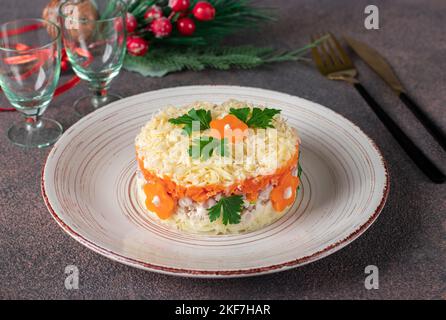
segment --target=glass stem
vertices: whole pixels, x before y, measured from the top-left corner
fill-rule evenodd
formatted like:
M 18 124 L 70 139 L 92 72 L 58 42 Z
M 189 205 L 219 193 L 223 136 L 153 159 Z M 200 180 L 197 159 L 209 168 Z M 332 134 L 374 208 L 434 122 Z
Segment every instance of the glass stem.
M 38 115 L 25 115 L 25 121 L 29 130 L 33 130 L 33 129 L 37 128 L 37 127 L 40 122 L 40 116 Z
M 90 89 L 93 93 L 93 95 L 91 101 L 94 107 L 98 108 L 105 104 L 107 100 L 107 94 L 108 88 L 106 84 L 102 83 L 98 86 L 92 87 L 90 87 Z

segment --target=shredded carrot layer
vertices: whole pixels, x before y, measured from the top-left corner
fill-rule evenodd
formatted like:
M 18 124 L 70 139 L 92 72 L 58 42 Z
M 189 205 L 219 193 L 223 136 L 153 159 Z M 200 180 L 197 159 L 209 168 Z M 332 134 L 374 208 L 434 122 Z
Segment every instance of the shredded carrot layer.
M 296 146 L 296 151 L 292 158 L 283 166 L 279 168 L 272 174 L 248 179 L 226 186 L 215 184 L 198 187 L 193 186 L 189 187 L 182 186 L 175 183 L 167 176 L 161 178 L 149 170 L 145 169 L 143 159 L 138 158 L 138 165 L 146 180 L 156 184 L 162 185 L 165 189 L 167 193 L 175 202 L 184 197 L 188 197 L 197 202 L 203 202 L 220 193 L 224 193 L 226 195 L 238 194 L 239 195 L 245 195 L 249 201 L 255 201 L 258 197 L 259 193 L 268 185 L 271 184 L 277 186 L 284 176 L 290 175 L 292 170 L 297 166 L 299 154 L 298 150 L 298 146 Z

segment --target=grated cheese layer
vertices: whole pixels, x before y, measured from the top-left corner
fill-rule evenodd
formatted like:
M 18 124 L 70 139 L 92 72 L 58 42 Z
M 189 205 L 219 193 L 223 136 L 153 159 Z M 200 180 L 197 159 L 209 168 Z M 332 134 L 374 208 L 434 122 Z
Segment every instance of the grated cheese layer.
M 279 168 L 285 165 L 293 156 L 296 152 L 300 141 L 296 130 L 287 125 L 286 121 L 279 115 L 275 116 L 272 123 L 275 128 L 259 129 L 249 129 L 247 137 L 240 142 L 229 144 L 230 150 L 229 155 L 223 156 L 215 154 L 208 159 L 192 159 L 189 154 L 189 148 L 193 140 L 200 136 L 210 136 L 210 129 L 200 132 L 196 132 L 190 137 L 183 132 L 181 125 L 175 125 L 168 122 L 169 118 L 176 118 L 186 114 L 191 108 L 210 110 L 212 115 L 212 119 L 221 119 L 230 112 L 230 108 L 256 107 L 263 108 L 245 102 L 230 100 L 220 105 L 204 102 L 197 102 L 181 108 L 173 107 L 168 107 L 155 114 L 152 118 L 141 130 L 136 138 L 135 143 L 138 158 L 143 160 L 144 168 L 152 172 L 161 178 L 168 177 L 177 184 L 185 187 L 194 186 L 218 185 L 228 186 L 245 179 L 272 174 Z

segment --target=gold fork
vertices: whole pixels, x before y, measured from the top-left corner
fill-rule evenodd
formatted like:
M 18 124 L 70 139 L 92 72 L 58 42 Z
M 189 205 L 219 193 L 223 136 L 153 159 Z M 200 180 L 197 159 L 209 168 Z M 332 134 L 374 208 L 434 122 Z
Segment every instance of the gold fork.
M 347 53 L 333 34 L 328 33 L 317 47 L 313 47 L 311 51 L 313 59 L 321 74 L 331 80 L 339 80 L 347 82 L 354 86 L 385 126 L 417 166 L 435 183 L 442 183 L 446 181 L 446 177 L 441 171 L 415 144 L 375 100 L 361 84 L 357 78 L 358 72 Z M 311 36 L 312 42 L 323 37 Z

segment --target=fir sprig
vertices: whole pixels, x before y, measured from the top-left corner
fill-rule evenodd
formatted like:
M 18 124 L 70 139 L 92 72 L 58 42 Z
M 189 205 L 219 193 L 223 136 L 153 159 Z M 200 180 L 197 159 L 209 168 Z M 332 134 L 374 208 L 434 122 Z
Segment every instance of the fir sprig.
M 250 46 L 223 47 L 219 44 L 224 38 L 241 30 L 261 24 L 275 19 L 271 13 L 272 9 L 253 6 L 251 0 L 208 0 L 214 7 L 217 13 L 214 20 L 204 22 L 196 21 L 196 29 L 194 35 L 187 37 L 180 35 L 176 27 L 168 37 L 159 39 L 146 29 L 148 22 L 144 20 L 144 13 L 153 5 L 159 5 L 163 8 L 165 16 L 171 15 L 167 0 L 125 0 L 128 5 L 128 11 L 137 18 L 139 25 L 137 34 L 146 38 L 150 43 L 149 53 L 142 57 L 135 57 L 130 54 L 126 55 L 124 67 L 128 70 L 138 72 L 145 76 L 161 77 L 169 73 L 184 70 L 200 71 L 207 68 L 222 70 L 228 70 L 234 68 L 249 69 L 270 63 L 289 61 L 297 61 L 303 59 L 303 55 L 311 48 L 324 41 L 326 36 L 299 49 L 291 51 L 279 51 L 269 48 L 262 48 Z M 191 9 L 196 3 L 200 0 L 191 0 Z M 177 16 L 173 17 L 174 23 Z
M 300 60 L 307 50 L 299 50 L 283 53 L 270 48 L 259 48 L 251 46 L 221 47 L 192 47 L 188 48 L 169 46 L 167 47 L 152 47 L 144 57 L 138 57 L 127 55 L 125 59 L 125 68 L 130 71 L 138 72 L 145 76 L 161 77 L 169 73 L 184 70 L 200 71 L 209 68 L 221 70 L 228 70 L 232 68 L 245 69 L 251 69 L 269 63 L 285 61 L 296 61 Z

